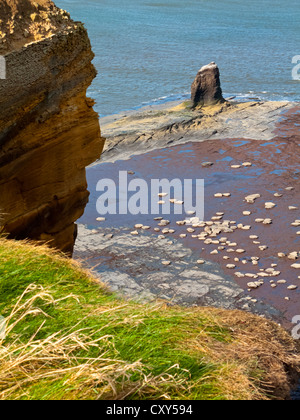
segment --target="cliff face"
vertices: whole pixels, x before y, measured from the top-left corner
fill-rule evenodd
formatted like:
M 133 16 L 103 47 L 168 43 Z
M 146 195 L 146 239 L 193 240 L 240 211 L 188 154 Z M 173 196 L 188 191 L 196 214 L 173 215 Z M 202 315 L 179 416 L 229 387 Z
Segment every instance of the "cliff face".
M 82 215 L 89 196 L 85 173 L 85 167 L 100 157 L 104 142 L 100 132 L 98 115 L 93 109 L 93 100 L 86 98 L 86 91 L 96 74 L 95 70 L 91 62 L 93 55 L 87 33 L 81 24 L 72 21 L 67 13 L 55 7 L 53 3 L 47 0 L 32 1 L 26 0 L 2 0 L 0 5 L 1 31 L 2 42 L 0 48 L 0 53 L 5 57 L 7 79 L 0 81 L 0 204 L 1 224 L 10 237 L 19 239 L 26 238 L 47 241 L 52 245 L 66 252 L 72 253 L 76 231 L 75 221 Z

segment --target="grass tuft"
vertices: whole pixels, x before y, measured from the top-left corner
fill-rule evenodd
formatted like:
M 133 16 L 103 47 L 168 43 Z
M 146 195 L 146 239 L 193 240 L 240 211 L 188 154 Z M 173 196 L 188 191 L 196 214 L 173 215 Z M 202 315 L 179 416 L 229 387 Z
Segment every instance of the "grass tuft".
M 6 336 L 0 343 L 0 399 L 173 399 L 228 399 L 256 399 L 287 398 L 290 386 L 290 374 L 299 372 L 300 361 L 297 345 L 285 331 L 273 323 L 243 312 L 208 308 L 193 308 L 171 307 L 161 302 L 144 305 L 118 298 L 90 273 L 84 270 L 77 264 L 45 246 L 39 246 L 26 242 L 18 242 L 0 239 L 0 313 L 6 319 Z

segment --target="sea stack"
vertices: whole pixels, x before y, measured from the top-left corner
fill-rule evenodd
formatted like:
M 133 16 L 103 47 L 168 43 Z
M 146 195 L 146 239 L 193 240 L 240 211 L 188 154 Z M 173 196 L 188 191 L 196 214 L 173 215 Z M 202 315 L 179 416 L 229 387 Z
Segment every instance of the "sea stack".
M 93 110 L 93 101 L 86 97 L 86 91 L 96 74 L 92 61 L 94 56 L 86 30 L 81 23 L 73 21 L 67 12 L 58 8 L 49 0 L 0 0 L 0 54 L 4 57 L 6 65 L 6 78 L 0 80 L 0 227 L 12 239 L 29 239 L 41 241 L 72 255 L 76 232 L 76 220 L 82 215 L 89 197 L 85 171 L 85 167 L 100 157 L 104 142 L 100 130 L 98 114 Z
M 212 105 L 225 102 L 225 101 L 222 95 L 222 91 L 220 81 L 220 74 L 219 69 L 215 62 L 211 62 L 211 63 L 207 65 L 202 67 L 198 72 L 192 84 L 191 89 L 191 99 L 194 106 L 201 106 Z

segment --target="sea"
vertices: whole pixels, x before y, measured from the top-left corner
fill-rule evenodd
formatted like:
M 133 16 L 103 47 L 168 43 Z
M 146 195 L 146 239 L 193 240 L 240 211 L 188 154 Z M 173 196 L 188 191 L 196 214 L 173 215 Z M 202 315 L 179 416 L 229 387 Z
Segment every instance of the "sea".
M 88 31 L 95 57 L 94 62 L 98 74 L 88 91 L 88 95 L 96 100 L 96 110 L 101 117 L 139 108 L 144 106 L 189 98 L 191 84 L 199 68 L 213 61 L 217 63 L 220 69 L 223 93 L 225 97 L 235 96 L 237 100 L 244 101 L 253 98 L 260 100 L 279 100 L 300 101 L 300 70 L 300 66 L 296 67 L 300 62 L 300 13 L 299 0 L 141 0 L 60 0 L 56 0 L 56 4 L 70 13 L 72 18 L 83 22 Z

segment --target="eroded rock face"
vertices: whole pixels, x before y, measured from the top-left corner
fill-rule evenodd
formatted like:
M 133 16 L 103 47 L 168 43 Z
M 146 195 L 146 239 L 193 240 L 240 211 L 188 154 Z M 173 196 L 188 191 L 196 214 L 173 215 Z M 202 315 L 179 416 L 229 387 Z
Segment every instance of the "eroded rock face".
M 219 69 L 216 63 L 212 62 L 199 70 L 192 84 L 191 91 L 191 99 L 194 106 L 198 106 L 213 105 L 218 103 L 222 103 L 225 101 L 222 95 L 220 80 L 220 74 Z
M 0 3 L 2 41 L 0 48 L 0 53 L 5 55 L 7 80 L 0 80 L 0 204 L 1 224 L 10 237 L 20 239 L 26 238 L 45 241 L 65 252 L 72 253 L 76 231 L 75 221 L 82 215 L 89 196 L 85 173 L 85 167 L 100 157 L 104 142 L 101 136 L 98 115 L 93 109 L 93 101 L 86 97 L 86 90 L 96 75 L 96 71 L 91 63 L 93 56 L 88 35 L 82 24 L 72 21 L 67 13 L 55 7 L 51 1 L 5 0 Z M 27 37 L 21 35 L 26 31 Z

